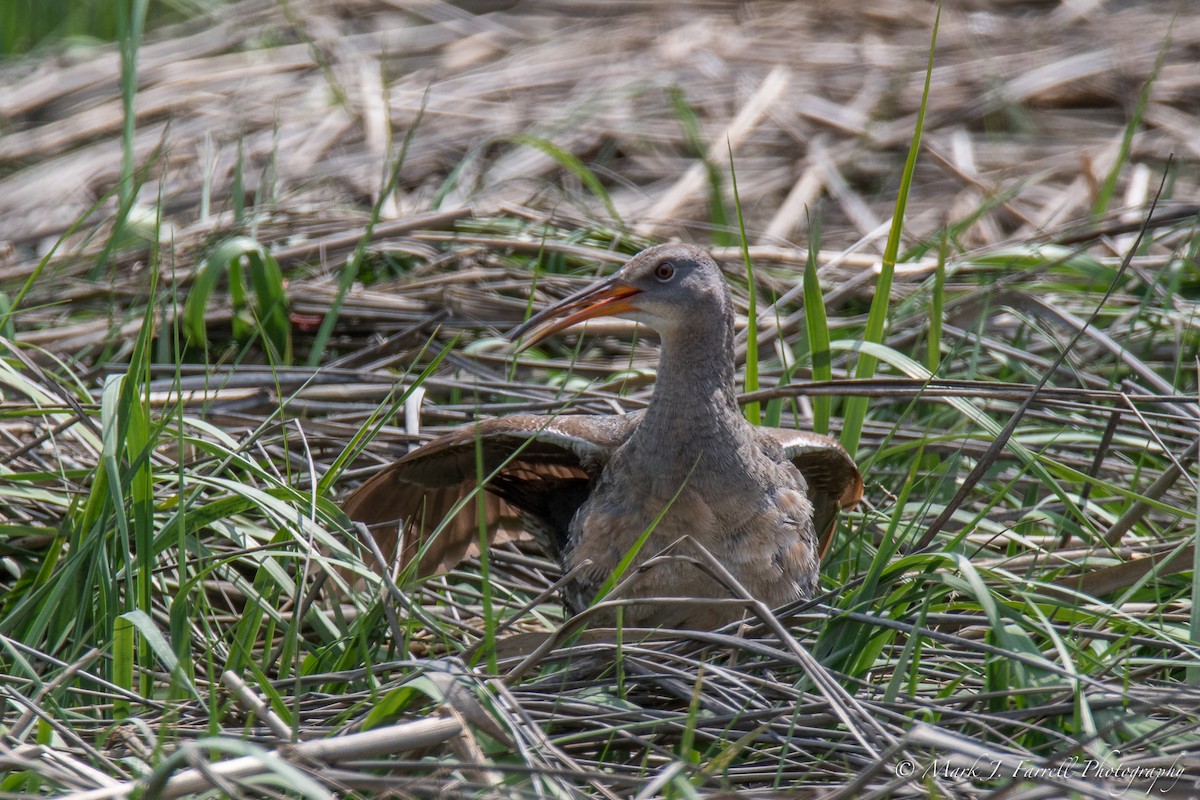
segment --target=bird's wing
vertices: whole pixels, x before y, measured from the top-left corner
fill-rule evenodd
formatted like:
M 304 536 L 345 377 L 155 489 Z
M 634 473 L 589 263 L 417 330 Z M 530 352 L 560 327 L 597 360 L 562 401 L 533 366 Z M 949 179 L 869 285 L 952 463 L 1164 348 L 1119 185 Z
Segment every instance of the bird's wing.
M 862 497 L 864 487 L 861 476 L 853 460 L 840 444 L 832 438 L 814 433 L 776 428 L 759 428 L 782 447 L 787 457 L 801 472 L 808 486 L 808 495 L 814 507 L 814 526 L 819 538 L 820 553 L 823 557 L 831 544 L 838 510 L 854 507 Z
M 562 531 L 614 449 L 626 440 L 641 416 L 548 416 L 520 415 L 478 422 L 433 440 L 392 463 L 353 491 L 342 505 L 350 519 L 366 524 L 388 559 L 399 555 L 406 565 L 424 549 L 418 571 L 425 575 L 457 566 L 479 535 L 478 503 L 483 503 L 489 538 L 499 529 L 534 524 L 534 535 L 551 538 Z M 449 519 L 450 511 L 495 472 L 491 483 Z

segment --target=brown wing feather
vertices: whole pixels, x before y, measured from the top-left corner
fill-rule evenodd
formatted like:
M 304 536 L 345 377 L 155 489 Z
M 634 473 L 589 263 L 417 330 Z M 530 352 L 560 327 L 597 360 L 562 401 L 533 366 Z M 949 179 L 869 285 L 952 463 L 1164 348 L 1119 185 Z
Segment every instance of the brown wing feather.
M 802 473 L 808 485 L 808 494 L 814 508 L 814 526 L 818 535 L 820 555 L 824 556 L 832 542 L 838 510 L 853 508 L 861 499 L 863 492 L 863 481 L 854 461 L 837 441 L 829 437 L 813 433 L 775 428 L 761 428 L 762 432 L 770 436 L 783 447 L 786 455 Z
M 611 453 L 636 427 L 641 415 L 615 416 L 544 416 L 524 415 L 482 421 L 435 439 L 388 466 L 357 488 L 342 505 L 349 518 L 367 525 L 387 558 L 399 557 L 407 565 L 426 547 L 418 568 L 422 575 L 452 568 L 464 558 L 470 546 L 478 540 L 478 501 L 483 503 L 489 538 L 500 528 L 521 527 L 522 517 L 532 517 L 536 527 L 551 529 L 575 511 L 563 505 L 579 494 L 563 490 L 565 485 L 590 482 L 606 464 Z M 474 490 L 478 484 L 477 449 L 481 457 L 483 477 L 498 472 L 490 485 L 447 520 L 455 505 Z M 429 539 L 441 527 L 435 540 Z

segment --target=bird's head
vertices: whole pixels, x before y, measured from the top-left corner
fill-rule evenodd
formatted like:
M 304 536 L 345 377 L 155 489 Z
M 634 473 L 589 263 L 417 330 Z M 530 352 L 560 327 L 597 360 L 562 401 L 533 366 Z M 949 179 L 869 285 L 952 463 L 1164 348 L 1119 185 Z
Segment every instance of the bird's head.
M 509 334 L 513 340 L 532 330 L 533 334 L 523 342 L 522 349 L 529 347 L 555 333 L 576 323 L 599 316 L 617 316 L 647 325 L 665 337 L 707 317 L 717 316 L 722 323 L 730 308 L 728 290 L 719 267 L 706 251 L 692 245 L 673 243 L 651 247 L 637 254 L 617 272 L 539 312 Z

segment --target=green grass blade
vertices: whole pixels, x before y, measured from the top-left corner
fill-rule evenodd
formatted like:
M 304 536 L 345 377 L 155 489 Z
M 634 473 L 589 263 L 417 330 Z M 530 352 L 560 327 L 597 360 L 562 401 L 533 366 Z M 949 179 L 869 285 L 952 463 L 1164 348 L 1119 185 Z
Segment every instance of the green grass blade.
M 16 333 L 12 318 L 12 305 L 6 292 L 0 292 L 0 338 L 4 338 L 10 340 L 16 339 Z
M 895 205 L 889 234 L 863 338 L 868 343 L 882 343 L 890 302 L 890 292 L 903 229 L 905 211 L 921 143 L 931 84 L 941 8 L 939 3 L 933 24 L 922 98 Z M 856 455 L 870 398 L 858 396 L 847 399 L 845 407 L 845 418 L 841 440 L 843 445 L 852 456 Z M 859 357 L 855 373 L 857 379 L 867 379 L 874 376 L 877 366 L 877 360 L 865 352 Z
M 48 252 L 42 257 L 23 283 L 0 319 L 0 328 L 11 328 L 15 323 L 14 317 L 26 295 L 36 286 L 48 265 L 52 263 L 63 243 L 72 237 L 95 212 L 104 206 L 118 189 L 114 186 L 93 203 L 79 218 L 75 219 L 62 235 L 55 242 Z
M 197 689 L 180 671 L 180 663 L 168 640 L 149 613 L 141 610 L 136 610 L 121 615 L 119 621 L 125 622 L 139 634 L 142 640 L 167 672 L 183 680 L 191 695 L 198 700 L 202 698 Z
M 821 233 L 820 220 L 810 220 L 809 244 L 803 276 L 803 300 L 806 330 L 810 345 L 812 377 L 813 381 L 828 381 L 832 379 L 832 364 L 828 323 L 823 295 L 819 279 L 817 258 Z M 812 398 L 814 432 L 825 434 L 829 433 L 831 410 L 831 398 L 823 395 Z
M 753 265 L 750 258 L 743 214 L 738 193 L 736 174 L 731 146 L 729 150 L 731 180 L 735 209 L 738 222 L 740 245 L 747 276 L 748 294 L 748 310 L 747 347 L 744 377 L 744 391 L 748 393 L 757 391 L 759 386 L 759 372 L 757 322 L 757 296 Z M 761 404 L 756 401 L 746 405 L 745 414 L 751 424 L 758 425 L 762 424 Z
M 123 615 L 115 618 L 112 624 L 112 679 L 114 684 L 130 695 L 134 690 L 135 647 L 136 643 L 135 628 L 132 622 Z M 120 695 L 113 698 L 113 718 L 119 720 L 129 717 L 131 707 L 126 695 Z
M 126 598 L 125 608 L 149 613 L 153 606 L 155 514 L 154 480 L 150 458 L 159 437 L 151 423 L 148 401 L 151 367 L 150 352 L 155 329 L 155 298 L 158 269 L 150 269 L 149 300 L 130 359 L 125 381 L 121 382 L 117 409 L 124 422 L 120 427 L 124 450 L 124 472 L 120 480 L 129 487 L 129 514 L 132 524 L 134 562 L 126 565 L 126 571 L 135 570 L 135 594 Z M 142 658 L 150 656 L 146 641 L 143 637 Z
M 1098 193 L 1093 208 L 1093 215 L 1100 216 L 1108 211 L 1121 172 L 1128 163 L 1132 147 L 1132 141 L 1143 120 L 1151 95 L 1153 87 L 1162 68 L 1172 40 L 1169 33 L 1162 42 L 1154 65 L 1143 86 L 1123 133 L 1117 156 Z
M 282 272 L 275 258 L 265 248 L 261 247 L 247 257 L 249 269 L 250 283 L 255 295 L 256 303 L 253 310 L 257 330 L 261 333 L 261 338 L 273 364 L 291 365 L 292 361 L 291 325 L 288 310 L 288 302 Z
M 282 272 L 276 260 L 262 244 L 250 237 L 238 236 L 222 242 L 199 264 L 184 310 L 184 328 L 190 341 L 200 346 L 207 341 L 207 319 L 209 302 L 221 278 L 227 276 L 234 317 L 234 338 L 241 341 L 257 335 L 274 363 L 291 363 L 292 334 Z M 254 294 L 254 304 L 249 303 L 249 293 Z
M 538 150 L 578 178 L 590 192 L 602 202 L 611 218 L 620 228 L 625 226 L 608 192 L 592 170 L 588 169 L 577 157 L 549 141 L 545 139 L 527 134 L 511 134 L 499 137 L 499 141 L 506 141 Z
M 672 104 L 691 156 L 703 162 L 708 179 L 709 220 L 711 227 L 713 245 L 723 247 L 733 245 L 733 238 L 729 229 L 729 221 L 723 197 L 723 189 L 720 170 L 707 156 L 708 148 L 705 144 L 701 135 L 700 122 L 693 107 L 689 104 L 682 90 L 676 87 L 671 90 Z
M 136 126 L 136 95 L 138 83 L 138 54 L 144 29 L 149 0 L 132 0 L 127 7 L 128 13 L 117 13 L 121 60 L 120 85 L 123 109 L 122 140 L 122 164 L 118 192 L 120 205 L 127 213 L 134 201 L 134 161 Z
M 938 259 L 930 305 L 930 311 L 927 344 L 927 366 L 931 374 L 937 374 L 941 363 L 941 350 L 945 302 L 946 264 L 949 243 L 947 235 L 943 234 L 938 254 Z

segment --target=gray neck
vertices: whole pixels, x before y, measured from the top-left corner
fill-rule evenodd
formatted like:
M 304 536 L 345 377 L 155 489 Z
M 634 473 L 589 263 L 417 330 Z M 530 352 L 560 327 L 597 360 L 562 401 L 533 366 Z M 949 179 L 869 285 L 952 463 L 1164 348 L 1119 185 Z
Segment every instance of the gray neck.
M 738 452 L 743 439 L 747 438 L 746 423 L 738 406 L 735 387 L 733 314 L 732 303 L 727 300 L 721 320 L 699 316 L 694 324 L 681 326 L 663 337 L 655 391 L 646 415 L 636 434 L 643 446 L 653 452 L 673 455 L 670 461 L 686 473 L 699 458 L 709 462 L 714 453 L 721 453 L 725 459 Z

